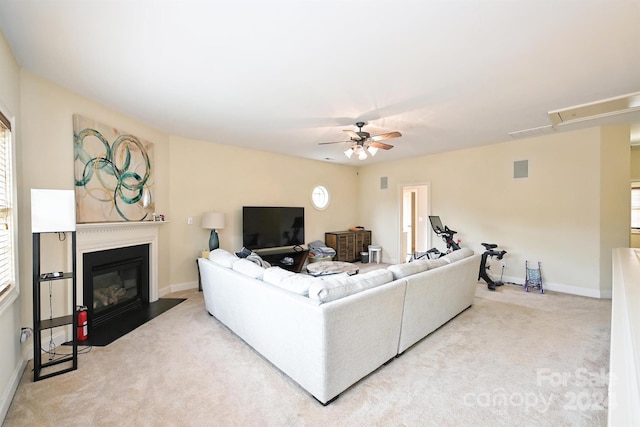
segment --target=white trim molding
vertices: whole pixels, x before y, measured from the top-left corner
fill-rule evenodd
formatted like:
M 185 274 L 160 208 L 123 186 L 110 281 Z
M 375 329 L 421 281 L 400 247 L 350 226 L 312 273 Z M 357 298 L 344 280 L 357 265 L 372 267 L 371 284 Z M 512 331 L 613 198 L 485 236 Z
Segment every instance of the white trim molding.
M 0 404 L 0 424 L 2 424 L 5 419 L 14 396 L 16 392 L 27 364 L 27 360 L 23 358 L 16 366 L 7 382 L 7 386 L 4 393 L 1 397 Z
M 543 290 L 548 291 L 546 290 L 580 296 L 603 299 L 611 299 L 611 291 L 605 291 L 598 289 L 592 289 L 558 283 L 550 282 L 543 280 Z M 498 274 L 490 274 L 488 275 L 495 281 L 502 281 L 508 284 L 515 284 L 523 287 L 524 278 L 522 277 L 506 276 L 502 277 Z M 536 288 L 529 292 L 539 292 Z
M 159 221 L 145 221 L 143 222 L 125 222 L 105 223 L 77 224 L 77 232 L 76 253 L 77 269 L 76 273 L 78 302 L 82 305 L 83 273 L 83 254 L 98 251 L 144 244 L 149 244 L 149 302 L 154 302 L 159 298 L 158 279 L 158 227 L 165 222 Z

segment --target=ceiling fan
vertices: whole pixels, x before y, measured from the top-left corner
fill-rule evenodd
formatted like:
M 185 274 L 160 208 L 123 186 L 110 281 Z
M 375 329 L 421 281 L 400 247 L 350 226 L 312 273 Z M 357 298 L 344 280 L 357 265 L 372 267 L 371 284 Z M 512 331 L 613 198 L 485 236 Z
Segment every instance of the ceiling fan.
M 355 153 L 361 161 L 367 158 L 367 151 L 373 157 L 379 149 L 389 150 L 394 146 L 379 141 L 398 137 L 402 137 L 401 133 L 396 131 L 372 136 L 367 132 L 361 130 L 367 124 L 364 122 L 358 122 L 354 125 L 358 127 L 358 132 L 351 130 L 342 130 L 348 135 L 350 139 L 346 141 L 322 142 L 319 145 L 342 143 L 351 143 L 350 147 L 343 153 L 349 158 Z

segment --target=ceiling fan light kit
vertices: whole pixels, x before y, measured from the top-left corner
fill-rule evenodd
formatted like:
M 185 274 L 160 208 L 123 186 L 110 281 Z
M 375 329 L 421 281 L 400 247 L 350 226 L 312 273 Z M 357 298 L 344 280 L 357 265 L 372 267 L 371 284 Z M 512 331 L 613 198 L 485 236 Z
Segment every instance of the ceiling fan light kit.
M 367 150 L 371 156 L 374 156 L 379 149 L 370 145 L 366 146 L 366 151 L 364 145 L 355 144 L 344 151 L 344 153 L 348 159 L 355 153 L 359 157 L 357 158 L 364 161 L 367 157 Z
M 348 149 L 344 151 L 344 154 L 348 157 L 346 158 L 351 158 L 351 157 L 354 152 L 353 148 L 349 147 L 351 148 L 348 148 Z
M 363 147 L 364 146 L 358 145 L 354 151 L 355 152 L 358 154 L 358 159 L 360 160 L 364 160 L 368 157 L 367 156 L 366 152 Z
M 352 130 L 342 130 L 351 138 L 347 141 L 324 142 L 318 144 L 320 145 L 340 143 L 351 143 L 351 146 L 343 152 L 349 159 L 355 153 L 360 160 L 365 160 L 368 156 L 367 151 L 373 158 L 379 149 L 390 150 L 393 146 L 379 141 L 402 136 L 402 133 L 396 131 L 378 135 L 372 137 L 368 132 L 362 131 L 362 127 L 367 123 L 358 121 L 355 125 L 360 129 L 356 132 Z

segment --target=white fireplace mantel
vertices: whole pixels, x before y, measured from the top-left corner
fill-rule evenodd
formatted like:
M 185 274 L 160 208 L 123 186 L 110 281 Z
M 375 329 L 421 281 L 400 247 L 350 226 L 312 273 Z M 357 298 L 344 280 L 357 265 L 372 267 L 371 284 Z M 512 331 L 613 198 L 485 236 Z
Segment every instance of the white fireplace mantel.
M 141 222 L 123 222 L 76 224 L 76 257 L 77 263 L 76 270 L 78 296 L 82 297 L 83 281 L 83 254 L 92 252 L 144 244 L 149 244 L 149 301 L 153 302 L 159 298 L 158 283 L 158 227 L 165 223 L 161 221 L 145 221 Z

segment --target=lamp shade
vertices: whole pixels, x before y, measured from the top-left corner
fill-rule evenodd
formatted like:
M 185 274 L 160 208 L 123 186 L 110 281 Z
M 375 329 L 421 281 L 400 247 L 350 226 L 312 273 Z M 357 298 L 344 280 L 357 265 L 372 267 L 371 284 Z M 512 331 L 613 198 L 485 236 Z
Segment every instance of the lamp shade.
M 201 224 L 203 228 L 208 229 L 223 229 L 225 225 L 225 220 L 224 213 L 220 212 L 213 211 L 211 212 L 207 212 L 203 214 Z
M 57 232 L 76 231 L 75 190 L 31 189 L 31 213 L 32 233 L 51 232 Z

